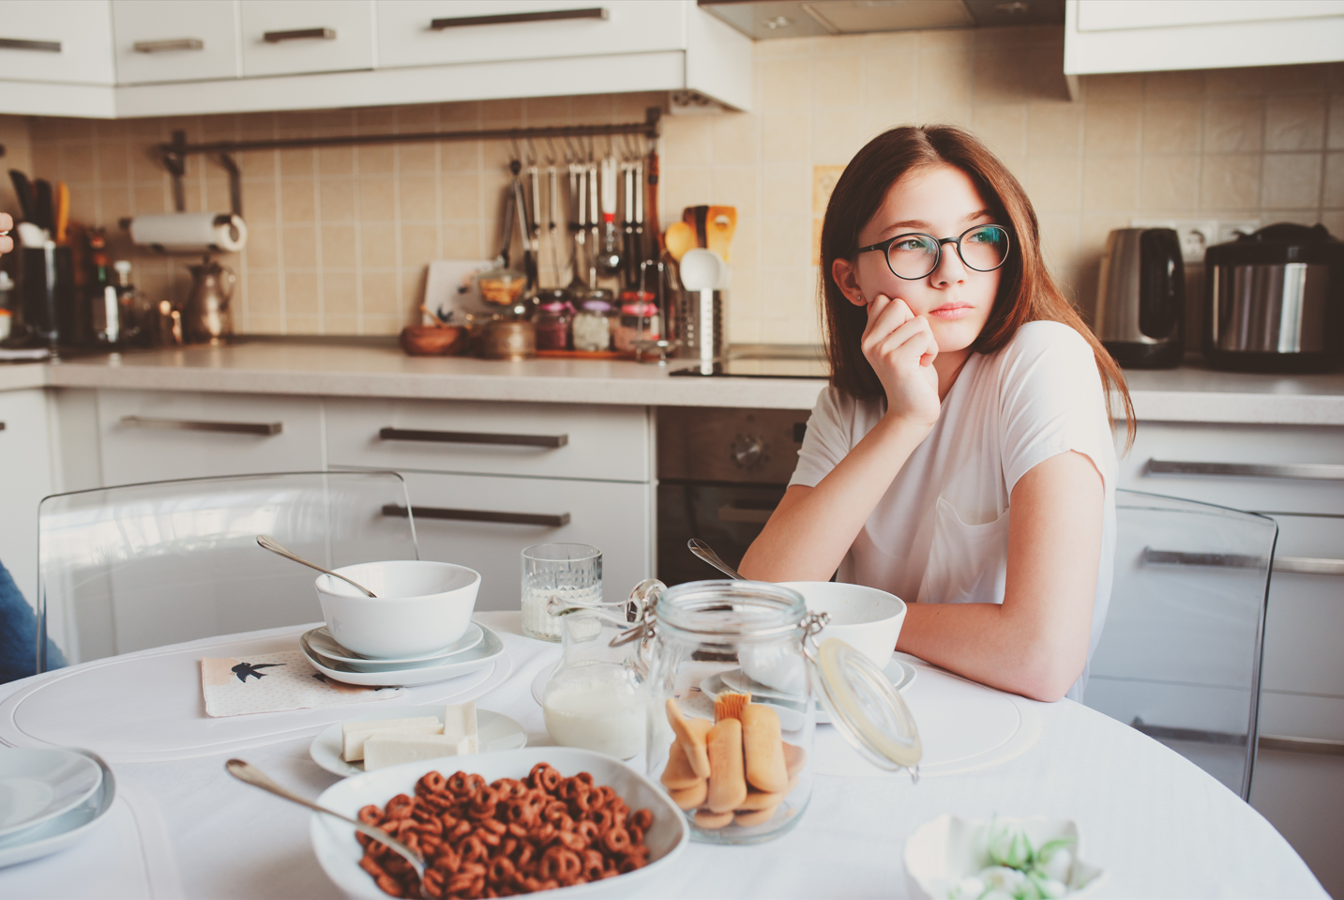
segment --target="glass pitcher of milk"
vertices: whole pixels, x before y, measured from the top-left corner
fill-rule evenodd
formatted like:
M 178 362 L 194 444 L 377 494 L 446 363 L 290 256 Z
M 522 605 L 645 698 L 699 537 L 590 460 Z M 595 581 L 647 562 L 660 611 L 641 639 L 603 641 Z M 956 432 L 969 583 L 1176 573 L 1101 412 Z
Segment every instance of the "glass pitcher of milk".
M 563 654 L 561 662 L 551 676 L 543 692 L 543 712 L 547 730 L 556 744 L 593 750 L 620 759 L 629 759 L 643 754 L 645 746 L 646 694 L 637 653 L 630 653 L 623 647 L 612 648 L 611 641 L 628 625 L 602 607 L 572 607 L 560 614 Z

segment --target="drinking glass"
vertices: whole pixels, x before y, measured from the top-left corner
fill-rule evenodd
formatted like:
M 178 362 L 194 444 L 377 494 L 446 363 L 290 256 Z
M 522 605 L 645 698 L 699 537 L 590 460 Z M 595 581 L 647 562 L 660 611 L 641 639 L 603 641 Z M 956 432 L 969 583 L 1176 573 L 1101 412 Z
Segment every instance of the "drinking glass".
M 602 553 L 599 548 L 579 543 L 549 543 L 531 546 L 522 551 L 521 607 L 523 633 L 530 637 L 553 642 L 560 641 L 562 633 L 560 620 L 548 611 L 547 606 L 554 597 L 562 607 L 599 605 L 602 601 Z

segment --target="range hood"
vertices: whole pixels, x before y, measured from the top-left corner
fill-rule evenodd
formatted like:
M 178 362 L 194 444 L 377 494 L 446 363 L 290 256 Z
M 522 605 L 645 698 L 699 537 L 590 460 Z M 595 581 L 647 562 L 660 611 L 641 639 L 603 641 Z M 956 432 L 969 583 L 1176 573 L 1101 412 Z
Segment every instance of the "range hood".
M 897 31 L 1057 23 L 1063 25 L 1065 17 L 1065 0 L 807 0 L 697 0 L 701 7 L 756 40 Z

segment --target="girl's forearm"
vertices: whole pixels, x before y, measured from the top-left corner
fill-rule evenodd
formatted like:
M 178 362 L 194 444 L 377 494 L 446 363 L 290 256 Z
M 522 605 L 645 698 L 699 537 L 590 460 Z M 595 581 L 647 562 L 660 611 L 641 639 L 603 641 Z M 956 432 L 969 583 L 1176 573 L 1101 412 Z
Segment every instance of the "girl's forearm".
M 928 427 L 886 415 L 816 487 L 803 491 L 793 490 L 779 506 L 743 559 L 740 570 L 745 577 L 773 582 L 828 580 L 838 567 L 863 526 L 897 474 L 928 433 Z

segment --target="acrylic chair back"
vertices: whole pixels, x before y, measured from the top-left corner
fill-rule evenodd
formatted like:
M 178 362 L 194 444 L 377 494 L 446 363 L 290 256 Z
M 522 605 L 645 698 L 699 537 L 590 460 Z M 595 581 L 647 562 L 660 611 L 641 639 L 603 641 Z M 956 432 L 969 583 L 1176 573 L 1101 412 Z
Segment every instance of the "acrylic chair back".
M 1122 490 L 1117 492 L 1117 539 L 1113 589 L 1102 638 L 1092 658 L 1084 703 L 1145 732 L 1195 763 L 1244 799 L 1249 799 L 1256 751 L 1256 726 L 1267 593 L 1278 525 L 1268 517 L 1198 502 Z
M 73 663 L 209 636 L 322 620 L 313 582 L 319 574 L 258 547 L 255 536 L 268 533 L 297 554 L 330 568 L 371 560 L 419 558 L 406 487 L 400 475 L 392 472 L 308 472 L 250 475 L 144 483 L 48 496 L 39 505 L 39 648 L 48 633 Z M 39 649 L 38 672 L 46 670 L 45 653 Z

